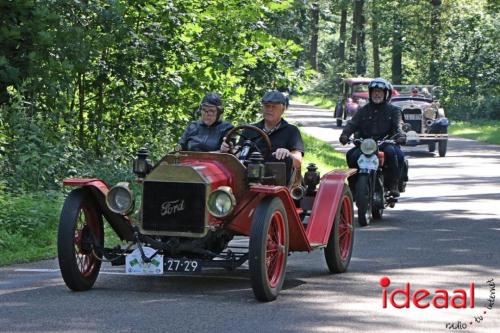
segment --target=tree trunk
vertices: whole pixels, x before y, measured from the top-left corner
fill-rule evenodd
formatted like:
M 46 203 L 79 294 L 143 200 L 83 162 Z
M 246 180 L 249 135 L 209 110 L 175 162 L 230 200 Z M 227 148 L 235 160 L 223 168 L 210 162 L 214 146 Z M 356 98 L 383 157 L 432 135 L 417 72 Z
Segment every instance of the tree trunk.
M 80 147 L 83 148 L 85 147 L 84 128 L 84 102 L 85 97 L 84 84 L 84 74 L 79 72 L 78 77 L 78 83 L 77 81 L 78 86 L 79 106 L 78 124 L 79 128 L 79 139 Z
M 373 69 L 374 77 L 380 77 L 380 57 L 379 42 L 378 29 L 378 25 L 376 20 L 374 16 L 371 23 L 372 31 L 372 35 L 373 57 L 373 64 L 374 68 Z
M 319 18 L 319 4 L 314 2 L 311 6 L 311 30 L 310 53 L 310 64 L 313 69 L 316 70 L 318 69 L 317 59 L 318 43 Z
M 345 61 L 345 50 L 346 38 L 347 16 L 347 8 L 344 4 L 341 10 L 340 32 L 339 33 L 339 51 L 338 55 L 340 63 Z
M 429 84 L 437 85 L 439 81 L 439 66 L 440 44 L 441 20 L 440 21 L 441 11 L 441 1 L 432 1 L 433 9 L 431 15 L 431 43 L 430 47 L 431 51 L 431 59 L 429 69 Z
M 364 29 L 365 19 L 363 13 L 364 0 L 355 0 L 356 24 L 356 74 L 360 75 L 364 75 L 366 72 L 366 59 L 365 36 Z
M 358 0 L 353 0 L 352 6 L 353 6 L 352 24 L 351 37 L 349 47 L 349 66 L 353 64 L 355 62 L 356 48 L 356 41 L 357 35 L 356 30 L 358 25 L 357 23 L 357 19 L 358 17 L 356 11 L 357 6 L 356 5 L 356 1 Z
M 395 12 L 393 26 L 392 52 L 392 82 L 395 84 L 401 84 L 402 80 L 402 30 L 401 32 L 402 26 L 402 20 L 398 12 L 396 10 Z

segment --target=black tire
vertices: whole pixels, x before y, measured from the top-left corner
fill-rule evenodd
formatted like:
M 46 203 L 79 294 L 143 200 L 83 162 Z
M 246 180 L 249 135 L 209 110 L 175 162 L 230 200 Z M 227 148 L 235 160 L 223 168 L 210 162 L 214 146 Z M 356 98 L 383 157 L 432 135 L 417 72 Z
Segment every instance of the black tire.
M 338 127 L 342 127 L 343 121 L 342 119 L 338 118 L 336 120 L 336 126 Z
M 57 245 L 58 253 L 58 260 L 62 276 L 68 288 L 74 291 L 82 291 L 91 289 L 95 282 L 99 273 L 101 265 L 101 261 L 96 258 L 92 252 L 92 246 L 98 246 L 102 248 L 104 243 L 104 232 L 102 220 L 102 216 L 95 201 L 89 191 L 83 188 L 79 188 L 72 191 L 66 199 L 62 209 L 58 231 L 58 241 Z
M 288 224 L 286 212 L 281 199 L 274 197 L 266 197 L 261 201 L 257 207 L 253 217 L 249 245 L 249 265 L 252 288 L 256 298 L 260 301 L 267 302 L 272 301 L 276 299 L 283 285 L 289 246 L 288 233 Z
M 378 220 L 382 218 L 384 210 L 384 196 L 383 179 L 381 179 L 377 178 L 376 181 L 377 185 L 375 186 L 373 202 L 371 213 L 374 220 Z M 375 200 L 375 196 L 377 196 L 377 200 Z
M 330 273 L 342 273 L 346 271 L 349 265 L 351 258 L 354 239 L 354 225 L 353 202 L 351 191 L 350 191 L 348 186 L 344 186 L 343 194 L 340 200 L 335 218 L 324 253 L 327 265 L 329 269 Z
M 369 174 L 358 174 L 356 183 L 355 192 L 355 198 L 356 205 L 358 209 L 358 221 L 359 225 L 363 227 L 369 225 L 371 221 L 371 200 L 370 195 Z
M 438 144 L 438 152 L 440 157 L 444 157 L 446 156 L 447 148 L 447 144 L 448 140 L 440 140 Z
M 432 153 L 435 152 L 436 148 L 436 143 L 434 142 L 430 143 L 428 145 L 428 151 Z

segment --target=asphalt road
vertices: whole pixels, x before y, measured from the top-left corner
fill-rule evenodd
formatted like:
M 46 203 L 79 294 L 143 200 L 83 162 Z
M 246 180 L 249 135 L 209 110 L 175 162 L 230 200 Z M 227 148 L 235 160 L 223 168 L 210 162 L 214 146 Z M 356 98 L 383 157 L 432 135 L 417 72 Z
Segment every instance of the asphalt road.
M 353 257 L 348 272 L 340 275 L 328 275 L 322 251 L 290 255 L 284 289 L 276 302 L 263 304 L 254 300 L 246 266 L 230 274 L 222 270 L 211 270 L 200 275 L 149 277 L 125 276 L 121 267 L 104 266 L 94 288 L 87 292 L 74 293 L 68 290 L 61 279 L 56 260 L 51 260 L 0 268 L 0 332 L 283 332 L 440 332 L 451 331 L 474 332 L 500 332 L 500 299 L 489 310 L 487 300 L 492 295 L 488 280 L 498 284 L 500 279 L 500 146 L 487 145 L 460 138 L 450 138 L 448 156 L 441 158 L 427 152 L 424 146 L 405 150 L 410 159 L 410 182 L 395 209 L 386 210 L 383 220 L 356 230 Z M 411 294 L 418 289 L 428 289 L 431 295 L 439 294 L 435 289 L 443 289 L 456 296 L 455 289 L 464 289 L 467 294 L 467 308 L 418 308 L 411 303 L 409 308 L 397 309 L 390 304 L 384 309 L 380 278 L 388 276 L 392 283 L 386 288 L 388 294 L 410 282 Z M 340 133 L 330 112 L 302 105 L 292 105 L 287 119 L 301 124 L 304 131 L 336 145 Z M 470 308 L 470 281 L 475 283 L 475 308 Z M 448 329 L 446 324 L 455 324 L 463 329 Z M 397 304 L 404 303 L 402 295 L 396 297 Z

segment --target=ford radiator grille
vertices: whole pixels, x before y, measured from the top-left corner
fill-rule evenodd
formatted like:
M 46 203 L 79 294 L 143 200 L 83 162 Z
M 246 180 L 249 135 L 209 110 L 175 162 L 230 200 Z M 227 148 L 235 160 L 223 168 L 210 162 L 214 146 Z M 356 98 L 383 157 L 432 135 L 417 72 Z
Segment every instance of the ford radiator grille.
M 421 109 L 406 109 L 403 111 L 405 123 L 407 123 L 411 125 L 412 130 L 416 131 L 417 133 L 421 133 L 422 131 L 422 113 Z
M 143 186 L 143 204 L 142 225 L 144 230 L 160 232 L 179 232 L 200 233 L 204 233 L 206 185 L 201 183 L 184 183 L 166 182 L 146 181 Z

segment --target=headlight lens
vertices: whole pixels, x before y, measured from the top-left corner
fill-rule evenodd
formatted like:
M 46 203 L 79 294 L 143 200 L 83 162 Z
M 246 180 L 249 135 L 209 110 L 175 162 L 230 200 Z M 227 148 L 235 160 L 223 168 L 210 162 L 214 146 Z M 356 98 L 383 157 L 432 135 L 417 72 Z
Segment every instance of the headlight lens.
M 360 148 L 363 154 L 368 155 L 373 154 L 377 149 L 377 145 L 374 139 L 365 139 L 361 144 Z
M 123 183 L 119 183 L 110 189 L 106 197 L 106 203 L 109 209 L 114 212 L 120 214 L 125 215 L 132 211 L 134 206 L 134 198 L 133 194 L 129 188 L 129 184 L 125 182 Z
M 424 117 L 428 119 L 434 119 L 436 114 L 436 110 L 433 107 L 429 107 L 425 109 L 424 113 Z
M 236 205 L 236 201 L 230 187 L 223 186 L 225 187 L 220 187 L 214 191 L 209 195 L 208 204 L 209 213 L 218 218 L 222 218 L 230 214 Z

